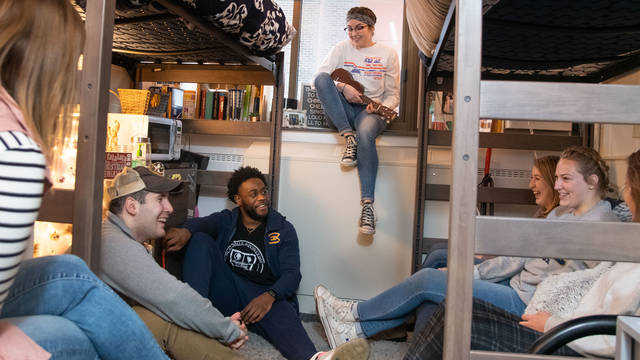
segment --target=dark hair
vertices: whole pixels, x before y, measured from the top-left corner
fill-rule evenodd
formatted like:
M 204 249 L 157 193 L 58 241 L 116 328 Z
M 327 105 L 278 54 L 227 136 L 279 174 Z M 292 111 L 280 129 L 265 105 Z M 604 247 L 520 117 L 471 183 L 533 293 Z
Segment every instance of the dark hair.
M 241 184 L 248 180 L 252 178 L 256 178 L 261 180 L 265 185 L 267 184 L 265 176 L 257 168 L 246 166 L 238 169 L 233 173 L 231 177 L 227 186 L 227 195 L 230 201 L 235 203 L 234 197 L 238 194 L 238 190 Z
M 351 19 L 355 19 L 359 21 L 363 22 L 372 27 L 374 26 L 377 20 L 375 13 L 370 9 L 366 7 L 358 6 L 360 7 L 354 7 L 348 10 L 346 18 L 348 22 Z
M 598 182 L 597 186 L 601 197 L 604 197 L 606 192 L 609 187 L 609 176 L 608 172 L 609 168 L 598 152 L 591 148 L 580 146 L 571 146 L 563 151 L 559 158 L 575 161 L 578 166 L 578 171 L 583 175 L 584 179 L 588 184 L 597 185 L 592 183 L 588 176 L 595 175 L 598 177 Z
M 545 156 L 534 160 L 534 166 L 537 168 L 546 184 L 551 187 L 553 194 L 552 206 L 551 210 L 559 205 L 559 193 L 554 189 L 555 179 L 555 172 L 559 157 L 554 155 L 549 156 Z M 547 211 L 545 215 L 548 213 Z
M 127 195 L 123 196 L 117 198 L 110 201 L 109 206 L 109 211 L 116 215 L 121 215 L 125 202 L 128 197 L 132 197 L 140 203 L 144 205 L 146 196 L 150 192 L 144 189 Z
M 627 185 L 629 188 L 630 194 L 633 200 L 635 209 L 633 209 L 633 217 L 632 221 L 636 222 L 640 222 L 640 212 L 638 211 L 640 208 L 640 149 L 630 155 L 628 158 L 627 179 Z

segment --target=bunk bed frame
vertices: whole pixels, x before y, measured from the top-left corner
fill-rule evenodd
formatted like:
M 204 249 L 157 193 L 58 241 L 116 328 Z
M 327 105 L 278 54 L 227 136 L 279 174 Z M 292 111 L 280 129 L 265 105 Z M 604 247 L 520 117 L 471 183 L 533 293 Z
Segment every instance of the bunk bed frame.
M 208 127 L 199 133 L 261 136 L 270 138 L 269 169 L 268 180 L 271 191 L 272 206 L 277 208 L 283 99 L 283 53 L 260 56 L 256 56 L 211 23 L 202 19 L 182 3 L 170 0 L 153 0 L 166 9 L 163 13 L 148 15 L 143 12 L 130 18 L 116 16 L 116 0 L 75 0 L 81 15 L 85 20 L 86 37 L 81 84 L 81 91 L 76 170 L 76 181 L 74 190 L 55 189 L 45 196 L 39 217 L 39 221 L 69 222 L 73 224 L 73 239 L 72 253 L 84 259 L 94 271 L 98 268 L 100 246 L 103 192 L 103 180 L 111 63 L 125 66 L 133 78 L 141 59 L 153 62 L 173 62 L 183 72 L 180 63 L 186 62 L 202 64 L 203 60 L 216 62 L 218 71 L 229 64 L 229 69 L 248 71 L 246 78 L 256 75 L 275 85 L 270 124 L 259 124 L 249 129 L 242 126 L 231 126 L 220 129 Z M 160 41 L 167 38 L 150 31 L 140 34 L 130 30 L 133 24 L 138 25 L 142 24 L 153 29 L 163 28 L 182 37 L 179 51 L 162 48 Z M 125 48 L 123 36 L 136 37 L 149 48 L 145 51 L 137 51 Z M 198 175 L 210 185 L 225 185 L 229 174 L 216 174 L 205 176 Z M 208 65 L 191 65 L 204 68 Z
M 452 181 L 450 191 L 448 281 L 447 293 L 446 304 L 444 347 L 444 360 L 475 359 L 539 359 L 562 358 L 536 355 L 470 351 L 473 267 L 473 254 L 621 261 L 640 262 L 637 242 L 640 237 L 640 225 L 630 223 L 590 223 L 571 221 L 549 221 L 538 219 L 476 216 L 477 196 L 477 159 L 479 143 L 478 123 L 481 118 L 540 121 L 566 121 L 585 124 L 605 123 L 620 124 L 640 124 L 640 86 L 592 84 L 588 83 L 560 82 L 557 76 L 547 79 L 555 82 L 529 82 L 535 77 L 522 75 L 511 77 L 516 81 L 487 80 L 482 68 L 483 3 L 476 0 L 456 0 L 455 5 L 455 31 L 454 80 L 455 116 L 452 144 Z M 640 66 L 636 52 L 623 59 L 614 59 L 616 63 L 589 79 L 579 79 L 588 82 L 603 80 L 602 74 L 609 76 L 619 71 L 623 72 Z M 607 239 L 607 247 L 601 245 L 602 239 Z

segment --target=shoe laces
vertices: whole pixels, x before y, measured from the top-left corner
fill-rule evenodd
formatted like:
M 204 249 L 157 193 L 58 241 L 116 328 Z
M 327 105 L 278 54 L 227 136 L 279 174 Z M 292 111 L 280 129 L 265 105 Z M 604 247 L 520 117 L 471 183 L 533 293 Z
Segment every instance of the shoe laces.
M 346 147 L 343 156 L 345 158 L 354 158 L 356 157 L 357 149 L 357 145 L 356 140 L 354 136 L 347 136 L 346 139 Z
M 364 225 L 374 227 L 375 217 L 373 206 L 372 203 L 365 203 L 362 205 L 361 220 L 361 225 Z

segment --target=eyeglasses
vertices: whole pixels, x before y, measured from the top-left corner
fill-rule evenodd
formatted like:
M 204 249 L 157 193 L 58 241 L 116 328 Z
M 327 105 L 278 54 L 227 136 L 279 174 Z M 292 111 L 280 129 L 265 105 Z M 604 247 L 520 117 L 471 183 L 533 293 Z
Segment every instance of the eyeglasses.
M 343 29 L 345 31 L 348 33 L 351 32 L 359 32 L 369 26 L 367 25 L 358 25 L 354 28 L 348 26 Z

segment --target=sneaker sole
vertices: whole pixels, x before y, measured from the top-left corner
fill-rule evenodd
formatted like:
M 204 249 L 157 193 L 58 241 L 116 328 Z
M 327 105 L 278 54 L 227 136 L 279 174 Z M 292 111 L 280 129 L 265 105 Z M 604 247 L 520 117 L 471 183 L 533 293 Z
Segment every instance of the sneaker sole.
M 355 161 L 348 162 L 346 161 L 340 161 L 340 163 L 342 166 L 349 167 L 356 167 L 357 165 L 357 160 Z
M 332 357 L 332 360 L 367 360 L 370 355 L 370 347 L 367 341 L 361 338 L 357 338 L 339 346 L 335 350 Z
M 374 230 L 376 229 L 371 230 L 373 229 L 364 228 L 360 227 L 359 229 L 360 233 L 368 235 L 374 235 L 376 231 Z
M 324 307 L 323 301 L 318 294 L 318 288 L 321 286 L 319 285 L 314 288 L 314 296 L 316 307 L 316 311 L 321 321 L 322 326 L 328 341 L 331 349 L 336 349 L 336 342 L 332 335 L 331 329 L 326 318 L 326 313 Z

